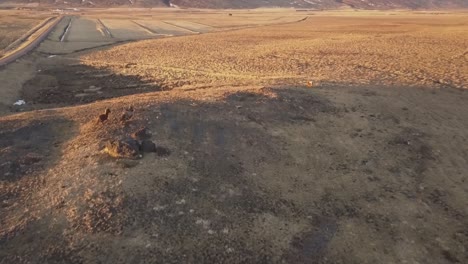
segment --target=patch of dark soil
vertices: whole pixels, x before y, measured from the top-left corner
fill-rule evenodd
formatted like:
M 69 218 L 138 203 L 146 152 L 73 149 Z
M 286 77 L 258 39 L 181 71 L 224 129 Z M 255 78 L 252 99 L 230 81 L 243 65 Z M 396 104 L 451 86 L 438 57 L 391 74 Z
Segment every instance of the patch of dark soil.
M 355 204 L 352 200 L 348 201 L 343 201 L 336 196 L 328 192 L 321 197 L 321 201 L 316 203 L 316 207 L 320 209 L 322 215 L 329 218 L 339 219 L 346 218 L 352 218 L 356 217 L 360 215 L 361 208 L 354 205 Z
M 429 190 L 425 192 L 424 199 L 429 203 L 440 208 L 447 213 L 453 218 L 461 221 L 465 218 L 464 214 L 460 211 L 453 208 L 447 201 L 448 199 L 446 191 L 441 190 L 437 188 L 433 188 L 435 189 L 431 191 Z
M 125 206 L 128 211 L 126 227 L 141 227 L 147 235 L 157 234 L 157 239 L 164 241 L 164 247 L 172 250 L 164 251 L 160 247 L 153 252 L 163 262 L 204 263 L 208 262 L 249 263 L 269 263 L 277 261 L 282 252 L 274 252 L 275 244 L 271 241 L 263 240 L 257 243 L 259 238 L 254 237 L 252 222 L 265 213 L 292 223 L 297 218 L 306 218 L 306 213 L 294 204 L 274 192 L 255 185 L 252 178 L 257 176 L 246 169 L 265 164 L 276 163 L 283 159 L 288 159 L 288 153 L 282 153 L 283 142 L 260 128 L 243 119 L 242 113 L 235 115 L 229 114 L 238 102 L 244 103 L 244 108 L 261 113 L 260 118 L 267 124 L 284 120 L 284 125 L 292 125 L 288 115 L 301 111 L 308 111 L 313 114 L 322 111 L 326 112 L 331 106 L 313 95 L 300 91 L 302 98 L 297 104 L 287 96 L 297 96 L 294 91 L 290 91 L 293 95 L 283 92 L 277 97 L 270 98 L 260 94 L 238 93 L 219 103 L 200 103 L 194 108 L 189 101 L 180 101 L 162 105 L 155 111 L 160 113 L 157 119 L 151 119 L 151 131 L 166 144 L 170 141 L 171 149 L 179 150 L 171 158 L 183 155 L 187 167 L 183 174 L 172 177 L 154 177 L 152 181 L 144 185 L 153 191 L 127 198 Z M 253 159 L 246 159 L 243 155 L 247 153 Z M 269 108 L 272 103 L 275 110 Z M 273 113 L 278 117 L 272 118 Z
M 172 250 L 166 252 L 159 247 L 156 254 L 161 262 L 172 263 L 210 263 L 215 262 L 238 263 L 271 263 L 271 259 L 277 254 L 272 251 L 272 244 L 268 240 L 253 244 L 249 242 L 256 239 L 249 231 L 251 222 L 259 214 L 263 212 L 273 212 L 273 214 L 290 215 L 289 210 L 284 204 L 280 205 L 275 197 L 267 193 L 255 193 L 252 188 L 247 187 L 247 183 L 229 184 L 220 179 L 210 177 L 214 175 L 206 175 L 198 180 L 192 181 L 185 179 L 175 180 L 155 181 L 155 194 L 148 196 L 138 196 L 128 200 L 127 208 L 130 212 L 127 226 L 134 226 L 143 227 L 146 234 L 157 234 L 157 239 L 165 241 L 163 246 Z M 195 171 L 189 175 L 197 175 Z M 233 178 L 242 177 L 233 175 Z M 243 235 L 233 235 L 239 233 Z
M 71 237 L 64 234 L 62 229 L 64 227 L 60 221 L 53 221 L 49 216 L 41 219 L 37 219 L 28 224 L 25 229 L 18 233 L 18 236 L 1 245 L 0 256 L 0 263 L 16 263 L 20 264 L 33 263 L 70 263 L 74 264 L 83 263 L 83 258 L 79 255 L 80 247 L 71 243 Z
M 154 152 L 159 156 L 163 156 L 161 157 L 168 156 L 172 153 L 171 152 L 170 149 L 169 149 L 165 147 L 160 146 L 156 146 L 155 150 Z
M 447 260 L 452 263 L 460 263 L 459 259 L 451 252 L 448 250 L 442 250 L 442 254 L 446 260 Z
M 235 108 L 249 120 L 262 125 L 263 120 L 267 120 L 270 122 L 285 122 L 290 123 L 313 122 L 316 114 L 323 113 L 330 113 L 338 111 L 331 103 L 322 97 L 316 96 L 306 89 L 294 89 L 271 89 L 271 92 L 275 94 L 270 97 L 264 95 L 247 92 L 239 92 L 228 96 L 226 101 Z M 262 107 L 255 107 L 255 104 L 262 104 Z
M 338 229 L 338 225 L 336 221 L 330 218 L 320 218 L 316 218 L 316 223 L 313 225 L 314 229 L 295 237 L 291 243 L 291 251 L 285 257 L 288 263 L 320 263 L 326 254 L 326 251 L 330 242 L 333 238 Z
M 140 150 L 143 152 L 147 153 L 156 152 L 156 147 L 155 143 L 149 140 L 143 140 L 140 145 Z
M 70 130 L 73 124 L 63 119 L 52 121 L 33 121 L 30 123 L 12 128 L 7 124 L 2 125 L 0 132 L 0 159 L 2 162 L 0 165 L 0 181 L 6 181 L 10 182 L 15 181 L 24 176 L 42 169 L 47 165 L 51 157 L 56 157 L 56 152 L 60 146 L 64 139 L 63 131 Z
M 143 80 L 137 76 L 125 76 L 117 74 L 101 69 L 97 69 L 83 65 L 70 65 L 66 63 L 59 63 L 56 65 L 43 65 L 45 69 L 40 72 L 33 78 L 24 84 L 22 88 L 21 97 L 27 102 L 26 109 L 39 109 L 54 106 L 65 106 L 88 103 L 109 98 L 141 93 L 159 91 L 163 89 L 160 86 L 154 85 Z
M 32 222 L 36 221 L 36 217 L 28 211 L 35 209 L 35 205 L 40 204 L 37 200 L 33 199 L 34 194 L 40 191 L 48 180 L 42 173 L 53 166 L 60 158 L 62 154 L 62 147 L 65 142 L 75 134 L 75 128 L 73 122 L 63 118 L 48 119 L 44 118 L 39 118 L 32 121 L 17 120 L 7 121 L 0 121 L 0 158 L 1 162 L 0 167 L 0 222 L 3 226 L 0 230 L 0 243 L 5 243 L 22 233 Z
M 368 97 L 377 96 L 380 94 L 378 92 L 374 90 L 365 89 L 363 90 L 352 91 L 352 93 Z
M 398 154 L 397 158 L 402 160 L 398 162 L 398 166 L 403 166 L 407 169 L 410 169 L 413 173 L 413 175 L 418 183 L 422 181 L 423 174 L 427 168 L 427 167 L 430 162 L 435 160 L 431 146 L 427 142 L 427 135 L 415 129 L 410 128 L 406 128 L 392 138 L 388 143 L 393 148 L 397 148 L 392 151 Z M 393 168 L 394 171 L 399 171 L 399 168 Z

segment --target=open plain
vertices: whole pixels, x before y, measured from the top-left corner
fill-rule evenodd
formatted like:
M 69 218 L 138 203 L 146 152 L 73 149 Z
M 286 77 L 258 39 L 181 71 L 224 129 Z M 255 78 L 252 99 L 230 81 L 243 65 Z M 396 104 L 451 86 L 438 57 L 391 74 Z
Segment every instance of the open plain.
M 137 9 L 129 16 L 124 10 L 110 9 L 67 14 L 34 52 L 0 69 L 0 236 L 0 263 L 468 263 L 468 93 L 468 16 L 465 12 L 351 11 L 237 10 L 199 10 Z M 135 159 L 110 158 L 107 141 L 132 137 L 142 132 L 158 146 L 154 153 L 143 153 Z M 108 120 L 96 123 L 97 118 L 108 107 L 111 111 Z M 26 105 L 12 106 L 19 99 L 25 100 Z M 131 108 L 131 118 L 121 121 Z

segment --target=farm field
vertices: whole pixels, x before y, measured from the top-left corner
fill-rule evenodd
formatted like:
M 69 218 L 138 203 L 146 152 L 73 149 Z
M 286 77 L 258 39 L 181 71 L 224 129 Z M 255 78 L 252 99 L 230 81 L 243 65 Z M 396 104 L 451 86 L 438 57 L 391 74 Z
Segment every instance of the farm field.
M 30 30 L 35 26 L 45 19 L 51 15 L 45 14 L 32 14 L 19 11 L 14 12 L 10 11 L 0 10 L 0 53 L 5 48 Z
M 159 12 L 137 11 L 138 16 L 129 16 L 122 12 L 90 12 L 82 16 L 67 15 L 43 43 L 39 48 L 42 53 L 59 54 L 71 53 L 85 49 L 94 48 L 120 42 L 194 34 L 199 34 L 238 28 L 297 21 L 305 18 L 305 16 L 290 11 L 286 14 L 276 12 L 263 14 L 256 12 L 243 13 L 239 11 L 233 15 L 240 17 L 234 18 L 226 11 L 184 14 L 182 20 L 177 12 L 169 12 L 165 9 Z
M 199 10 L 135 9 L 130 16 L 127 9 L 90 9 L 78 14 L 66 14 L 50 35 L 34 52 L 0 69 L 0 263 L 388 263 L 468 263 L 468 223 L 468 117 L 468 12 L 352 11 L 297 12 L 285 9 L 239 10 Z M 18 99 L 25 100 L 25 105 L 13 106 Z

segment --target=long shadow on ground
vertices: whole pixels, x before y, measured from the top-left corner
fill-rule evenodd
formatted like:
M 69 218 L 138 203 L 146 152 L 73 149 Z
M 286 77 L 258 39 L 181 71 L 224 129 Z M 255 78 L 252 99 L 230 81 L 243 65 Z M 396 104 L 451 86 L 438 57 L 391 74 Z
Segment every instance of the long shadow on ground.
M 62 117 L 50 117 L 33 119 L 15 118 L 10 118 L 6 120 L 0 120 L 0 221 L 1 225 L 0 232 L 0 248 L 5 249 L 10 246 L 9 241 L 18 236 L 24 236 L 34 240 L 43 234 L 38 235 L 40 230 L 47 230 L 48 222 L 46 215 L 37 215 L 38 211 L 43 211 L 45 206 L 38 195 L 46 186 L 48 182 L 47 171 L 57 165 L 61 160 L 64 143 L 76 135 L 76 126 L 72 121 Z M 4 259 L 8 254 L 1 249 L 0 259 Z
M 435 259 L 439 263 L 463 260 L 466 222 L 460 203 L 464 188 L 457 186 L 449 187 L 445 179 L 459 180 L 452 169 L 464 171 L 457 157 L 466 151 L 459 147 L 466 139 L 464 132 L 468 125 L 447 103 L 459 95 L 443 94 L 444 100 L 430 106 L 441 111 L 430 112 L 433 123 L 419 121 L 429 114 L 423 103 L 405 91 L 408 101 L 395 101 L 395 94 L 381 90 L 370 91 L 359 88 L 340 89 L 266 88 L 250 91 L 212 90 L 216 97 L 207 91 L 181 92 L 159 96 L 152 94 L 80 107 L 75 114 L 81 121 L 79 140 L 75 141 L 66 170 L 57 161 L 61 155 L 46 157 L 57 139 L 62 141 L 75 134 L 57 129 L 68 122 L 57 120 L 27 122 L 23 124 L 6 123 L 0 143 L 2 159 L 10 161 L 2 171 L 2 226 L 12 227 L 0 244 L 0 262 L 94 263 L 352 263 L 375 262 L 384 257 L 392 262 L 401 262 L 401 242 L 413 239 L 418 243 L 407 243 L 406 259 Z M 169 149 L 172 154 L 163 157 L 147 154 L 134 165 L 121 167 L 115 160 L 100 156 L 97 142 L 113 138 L 124 138 L 143 126 L 150 130 L 156 143 Z M 52 166 L 64 174 L 55 175 L 57 183 L 38 178 L 55 192 L 50 200 L 59 202 L 35 215 L 32 223 L 23 223 L 11 216 L 23 215 L 9 208 L 29 209 L 12 203 L 26 201 L 27 193 L 36 193 L 38 184 L 29 184 L 26 168 L 21 160 L 31 149 L 50 162 L 35 168 L 39 176 Z M 101 125 L 92 124 L 100 107 L 112 107 L 113 113 L 107 122 Z M 134 118 L 123 126 L 119 119 L 119 113 L 131 104 L 135 107 Z M 451 248 L 433 242 L 433 237 L 443 237 Z M 67 92 L 72 103 L 83 103 L 73 96 L 75 90 Z M 447 150 L 444 136 L 453 139 L 455 143 Z M 342 95 L 346 103 L 338 103 L 329 98 Z M 61 99 L 58 95 L 43 104 L 55 104 Z M 444 135 L 434 132 L 436 124 L 443 126 Z M 126 81 L 142 86 L 145 82 L 130 78 Z M 433 100 L 432 94 L 421 91 L 418 95 Z M 30 155 L 28 162 L 36 163 L 37 155 Z M 440 178 L 440 171 L 452 172 L 445 178 Z M 20 196 L 11 195 L 9 190 L 15 190 Z M 97 94 L 89 101 L 98 100 Z M 456 116 L 450 121 L 445 116 Z
M 164 90 L 157 84 L 151 83 L 138 76 L 127 76 L 115 73 L 107 69 L 99 69 L 81 64 L 72 64 L 67 60 L 57 60 L 56 63 L 48 61 L 39 67 L 44 68 L 23 85 L 20 97 L 25 100 L 28 104 L 18 107 L 12 107 L 12 111 L 19 110 L 31 110 L 85 104 L 101 100 L 128 95 L 137 94 Z M 121 67 L 132 67 L 132 65 L 128 64 Z

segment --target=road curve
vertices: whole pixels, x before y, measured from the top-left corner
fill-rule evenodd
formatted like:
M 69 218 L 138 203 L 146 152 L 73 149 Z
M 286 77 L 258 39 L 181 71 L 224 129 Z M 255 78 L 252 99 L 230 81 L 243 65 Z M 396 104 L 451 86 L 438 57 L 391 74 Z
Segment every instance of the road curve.
M 39 45 L 49 34 L 55 27 L 63 18 L 63 16 L 60 16 L 53 22 L 49 25 L 43 25 L 48 28 L 42 32 L 39 36 L 32 40 L 26 45 L 25 46 L 18 49 L 14 52 L 5 56 L 5 57 L 0 58 L 0 67 L 4 66 L 12 62 L 25 55 L 29 52 L 31 51 Z

